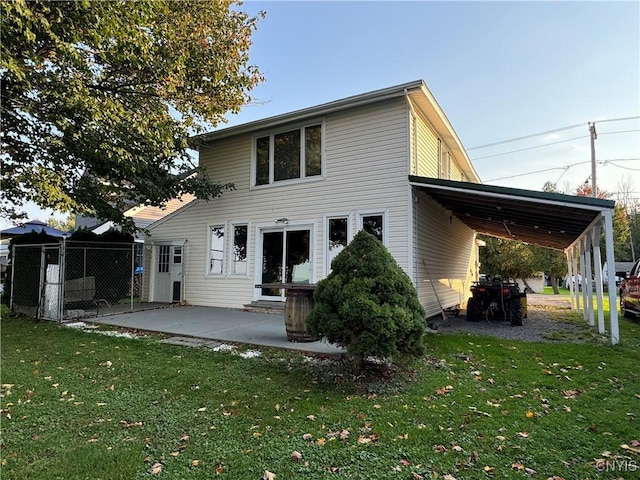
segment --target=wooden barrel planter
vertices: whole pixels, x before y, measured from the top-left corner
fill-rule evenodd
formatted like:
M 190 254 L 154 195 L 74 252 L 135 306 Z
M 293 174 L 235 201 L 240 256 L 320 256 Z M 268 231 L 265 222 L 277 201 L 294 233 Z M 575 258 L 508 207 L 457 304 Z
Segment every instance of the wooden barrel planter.
M 287 336 L 288 340 L 292 342 L 311 342 L 320 340 L 308 334 L 306 320 L 314 306 L 313 289 L 309 288 L 288 288 L 284 312 L 285 324 Z

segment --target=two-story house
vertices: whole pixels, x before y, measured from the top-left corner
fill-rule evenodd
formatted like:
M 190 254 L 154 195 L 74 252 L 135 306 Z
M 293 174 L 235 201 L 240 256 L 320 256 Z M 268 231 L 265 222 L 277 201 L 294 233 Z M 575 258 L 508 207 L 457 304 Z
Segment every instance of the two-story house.
M 481 182 L 455 132 L 423 81 L 416 81 L 213 132 L 191 139 L 199 152 L 199 160 L 214 180 L 235 183 L 235 189 L 210 202 L 197 200 L 149 226 L 146 290 L 149 301 L 187 301 L 193 305 L 239 308 L 256 301 L 284 301 L 285 291 L 255 287 L 259 284 L 281 282 L 317 282 L 330 273 L 331 261 L 361 228 L 379 237 L 413 281 L 428 316 L 465 301 L 471 281 L 477 277 L 476 233 L 410 181 L 410 176 L 449 179 L 476 183 Z

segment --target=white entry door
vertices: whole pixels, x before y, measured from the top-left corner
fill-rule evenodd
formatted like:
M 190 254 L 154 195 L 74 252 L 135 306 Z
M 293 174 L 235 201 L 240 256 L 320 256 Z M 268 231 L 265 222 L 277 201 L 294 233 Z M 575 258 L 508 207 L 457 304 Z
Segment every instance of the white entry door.
M 177 303 L 183 301 L 183 277 L 184 247 L 181 245 L 156 245 L 156 263 L 152 278 L 154 287 L 152 301 L 158 302 Z

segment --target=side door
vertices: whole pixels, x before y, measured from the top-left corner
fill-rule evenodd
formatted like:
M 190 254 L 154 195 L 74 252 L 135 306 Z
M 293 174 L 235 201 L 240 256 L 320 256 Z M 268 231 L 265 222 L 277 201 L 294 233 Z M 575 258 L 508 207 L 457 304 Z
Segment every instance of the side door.
M 171 303 L 180 303 L 183 299 L 183 276 L 184 250 L 183 246 L 178 246 L 172 245 L 170 252 L 170 263 L 169 267 L 170 281 L 170 287 Z

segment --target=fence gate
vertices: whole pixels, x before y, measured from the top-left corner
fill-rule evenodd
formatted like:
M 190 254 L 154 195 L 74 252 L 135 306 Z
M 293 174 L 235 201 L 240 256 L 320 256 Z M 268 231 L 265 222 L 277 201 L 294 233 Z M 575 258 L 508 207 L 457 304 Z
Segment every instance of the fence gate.
M 13 310 L 38 318 L 58 321 L 62 319 L 63 311 L 62 299 L 63 291 L 63 276 L 64 264 L 63 255 L 59 244 L 39 244 L 35 245 L 13 245 L 11 268 L 11 292 L 10 305 Z

